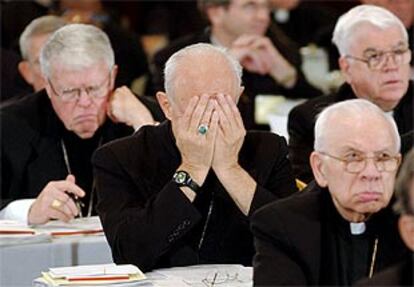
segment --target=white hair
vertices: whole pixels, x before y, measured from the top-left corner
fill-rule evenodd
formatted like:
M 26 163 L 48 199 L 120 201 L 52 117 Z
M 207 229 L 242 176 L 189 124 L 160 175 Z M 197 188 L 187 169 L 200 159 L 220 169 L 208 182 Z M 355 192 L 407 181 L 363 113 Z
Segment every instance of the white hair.
M 385 113 L 376 105 L 365 99 L 352 99 L 336 103 L 326 108 L 318 115 L 314 129 L 315 135 L 314 150 L 319 151 L 323 151 L 327 143 L 326 136 L 328 130 L 335 128 L 334 122 L 336 115 L 345 115 L 349 118 L 360 121 L 363 121 L 369 114 L 385 120 L 389 125 L 396 147 L 396 152 L 400 151 L 401 141 L 397 126 L 393 118 L 389 114 Z
M 208 57 L 212 59 L 210 60 L 218 59 L 210 56 L 217 55 L 221 55 L 228 63 L 231 69 L 234 73 L 235 78 L 238 86 L 241 86 L 242 68 L 238 61 L 224 48 L 214 46 L 210 44 L 204 43 L 199 43 L 197 44 L 191 45 L 184 48 L 173 54 L 168 60 L 165 65 L 164 72 L 164 79 L 165 77 L 164 85 L 165 91 L 168 96 L 172 95 L 174 90 L 174 85 L 176 78 L 176 73 L 177 67 L 182 60 L 190 56 L 195 56 Z
M 337 47 L 341 56 L 346 56 L 349 52 L 349 47 L 352 42 L 352 38 L 355 34 L 355 32 L 363 23 L 367 23 L 379 28 L 383 29 L 391 27 L 399 27 L 403 36 L 405 41 L 408 41 L 408 34 L 403 24 L 399 19 L 399 18 L 389 11 L 384 8 L 372 5 L 360 5 L 351 9 L 339 18 L 334 29 L 332 41 Z
M 42 49 L 41 52 L 40 63 L 42 72 L 46 77 L 50 76 L 51 65 L 54 63 L 58 63 L 70 69 L 78 70 L 83 68 L 87 68 L 102 61 L 106 62 L 108 69 L 111 69 L 114 64 L 114 53 L 108 37 L 104 32 L 95 26 L 83 24 L 71 24 L 65 26 L 54 33 Z
M 19 45 L 21 54 L 23 59 L 28 60 L 34 60 L 30 58 L 30 49 L 32 37 L 41 36 L 53 33 L 65 25 L 67 23 L 63 19 L 57 16 L 47 15 L 48 16 L 43 16 L 35 19 L 28 24 L 20 36 L 19 41 Z

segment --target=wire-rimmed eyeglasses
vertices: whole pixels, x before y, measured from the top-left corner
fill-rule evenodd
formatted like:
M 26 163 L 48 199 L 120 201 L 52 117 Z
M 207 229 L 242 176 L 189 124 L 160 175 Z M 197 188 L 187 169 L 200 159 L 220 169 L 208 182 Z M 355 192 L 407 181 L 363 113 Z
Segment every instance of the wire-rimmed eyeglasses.
M 400 155 L 393 156 L 385 154 L 381 154 L 369 157 L 361 154 L 353 156 L 352 158 L 346 158 L 334 156 L 326 152 L 318 151 L 318 153 L 331 158 L 339 161 L 343 163 L 347 172 L 352 173 L 358 173 L 365 169 L 368 160 L 372 159 L 376 168 L 380 172 L 391 172 L 395 171 L 398 167 L 401 159 Z
M 388 51 L 377 51 L 373 52 L 368 56 L 364 58 L 357 57 L 349 55 L 344 56 L 347 58 L 359 61 L 364 63 L 372 70 L 378 70 L 382 69 L 390 57 L 396 65 L 408 64 L 411 60 L 411 50 L 407 47 L 401 48 L 395 49 Z
M 71 88 L 65 89 L 59 93 L 52 84 L 49 78 L 46 78 L 53 92 L 61 101 L 66 102 L 73 102 L 78 100 L 81 96 L 83 90 L 89 96 L 95 99 L 104 98 L 107 96 L 107 91 L 103 91 L 104 87 L 109 85 L 111 76 L 112 69 L 110 69 L 108 76 L 98 85 L 79 88 Z

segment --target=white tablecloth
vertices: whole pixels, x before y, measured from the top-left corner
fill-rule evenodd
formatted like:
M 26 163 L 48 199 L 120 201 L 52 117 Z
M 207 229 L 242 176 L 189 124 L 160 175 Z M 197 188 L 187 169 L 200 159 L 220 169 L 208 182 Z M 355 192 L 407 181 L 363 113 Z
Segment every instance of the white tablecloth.
M 0 286 L 31 286 L 33 279 L 40 276 L 42 271 L 48 271 L 49 267 L 55 267 L 81 265 L 91 264 L 112 263 L 112 258 L 109 246 L 104 235 L 98 236 L 83 236 L 69 237 L 54 239 L 50 242 L 42 243 L 19 245 L 6 246 L 0 247 Z
M 207 287 L 211 286 L 230 287 L 250 287 L 253 285 L 252 280 L 252 268 L 239 265 L 220 265 L 197 265 L 182 267 L 160 269 L 147 273 L 146 272 L 147 280 L 134 283 L 128 283 L 113 285 L 111 286 L 128 287 Z M 49 287 L 50 285 L 41 278 L 38 278 L 33 281 L 33 287 Z

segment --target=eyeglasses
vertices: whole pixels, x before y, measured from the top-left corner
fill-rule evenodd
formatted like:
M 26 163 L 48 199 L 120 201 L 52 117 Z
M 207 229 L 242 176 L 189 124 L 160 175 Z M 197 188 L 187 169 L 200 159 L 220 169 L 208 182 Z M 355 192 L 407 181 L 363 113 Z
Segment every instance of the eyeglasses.
M 408 64 L 411 59 L 411 50 L 408 48 L 400 48 L 389 51 L 376 51 L 371 54 L 365 58 L 353 57 L 355 56 L 347 55 L 345 57 L 365 63 L 372 70 L 380 70 L 387 62 L 390 57 L 396 65 Z
M 190 286 L 199 286 L 199 287 L 203 286 L 207 287 L 220 286 L 229 286 L 244 285 L 252 282 L 251 277 L 249 277 L 244 274 L 239 274 L 238 272 L 218 271 L 211 271 L 213 272 L 208 272 L 205 276 L 201 281 L 202 285 L 201 286 L 200 281 L 196 280 L 184 280 L 185 283 Z
M 92 98 L 96 99 L 105 98 L 107 95 L 106 91 L 103 91 L 103 86 L 104 88 L 107 81 L 109 85 L 112 68 L 110 71 L 108 75 L 103 82 L 98 85 L 81 88 L 72 88 L 66 89 L 58 93 L 52 84 L 49 78 L 47 79 L 50 86 L 53 92 L 61 101 L 66 102 L 71 102 L 78 101 L 81 96 L 82 92 L 82 90 L 84 90 L 86 94 Z
M 391 172 L 396 170 L 399 165 L 400 161 L 400 155 L 395 156 L 391 156 L 386 154 L 382 154 L 370 157 L 361 154 L 357 154 L 353 153 L 349 158 L 345 158 L 334 156 L 325 152 L 319 151 L 318 152 L 323 155 L 342 162 L 345 166 L 345 170 L 350 173 L 358 173 L 365 169 L 368 160 L 373 159 L 374 164 L 376 168 L 379 172 Z

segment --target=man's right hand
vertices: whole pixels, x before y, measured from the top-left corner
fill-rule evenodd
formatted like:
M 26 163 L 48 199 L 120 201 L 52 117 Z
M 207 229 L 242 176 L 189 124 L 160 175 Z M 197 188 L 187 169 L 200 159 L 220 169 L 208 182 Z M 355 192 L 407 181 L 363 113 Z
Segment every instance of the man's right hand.
M 176 144 L 181 154 L 182 162 L 179 168 L 188 172 L 198 185 L 203 184 L 206 177 L 211 166 L 213 156 L 215 139 L 218 131 L 218 114 L 214 111 L 215 107 L 214 102 L 206 93 L 202 95 L 192 97 L 184 113 L 173 122 L 173 130 L 176 140 Z M 198 130 L 201 124 L 205 125 L 209 128 L 206 134 L 200 134 Z
M 85 193 L 82 189 L 75 184 L 75 177 L 69 174 L 65 180 L 49 182 L 44 188 L 31 206 L 28 216 L 28 224 L 43 224 L 52 219 L 58 219 L 67 222 L 69 221 L 78 215 L 79 211 L 71 197 L 66 193 L 70 193 L 77 197 L 83 197 Z

